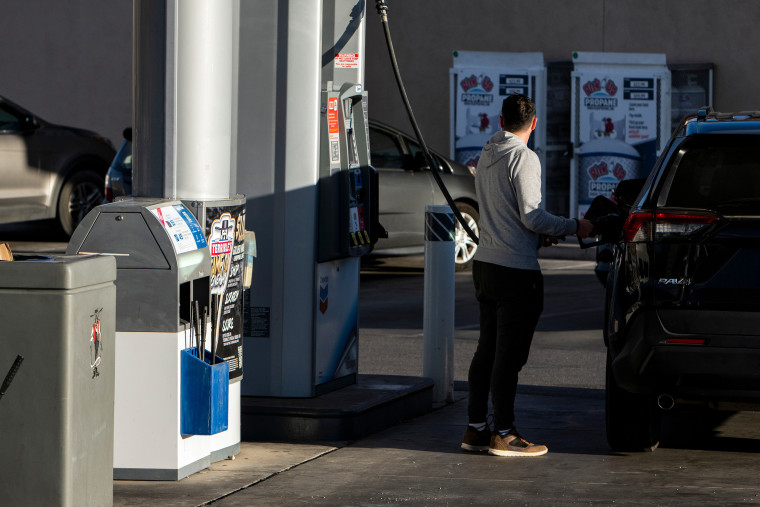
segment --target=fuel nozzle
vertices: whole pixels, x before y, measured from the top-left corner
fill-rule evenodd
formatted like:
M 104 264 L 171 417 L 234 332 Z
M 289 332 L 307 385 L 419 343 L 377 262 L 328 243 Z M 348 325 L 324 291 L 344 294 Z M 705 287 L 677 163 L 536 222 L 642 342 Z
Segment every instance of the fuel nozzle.
M 594 225 L 597 235 L 601 237 L 603 243 L 607 243 L 616 242 L 622 231 L 624 220 L 620 215 L 616 213 L 605 215 L 593 220 L 591 220 Z
M 622 232 L 622 227 L 625 219 L 620 215 L 617 204 L 603 196 L 597 196 L 592 202 L 585 214 L 584 218 L 590 221 L 594 226 L 597 239 L 591 242 L 585 242 L 580 238 L 578 238 L 579 245 L 583 249 L 599 245 L 603 243 L 616 243 Z
M 376 7 L 378 14 L 383 18 L 383 22 L 387 20 L 387 15 L 388 7 L 385 1 L 386 0 L 376 0 Z

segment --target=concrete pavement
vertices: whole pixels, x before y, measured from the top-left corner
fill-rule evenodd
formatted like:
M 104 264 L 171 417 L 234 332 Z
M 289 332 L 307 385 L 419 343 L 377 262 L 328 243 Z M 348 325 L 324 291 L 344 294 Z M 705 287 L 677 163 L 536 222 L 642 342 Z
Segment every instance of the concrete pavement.
M 663 443 L 654 453 L 612 454 L 605 441 L 603 388 L 596 380 L 593 385 L 554 387 L 546 385 L 520 385 L 517 398 L 518 427 L 527 439 L 549 445 L 549 455 L 537 458 L 502 458 L 463 452 L 459 448 L 466 421 L 466 394 L 460 382 L 454 401 L 427 414 L 351 442 L 243 442 L 236 459 L 217 462 L 209 468 L 177 482 L 114 481 L 114 505 L 181 506 L 208 505 L 252 506 L 283 505 L 484 505 L 514 504 L 537 505 L 697 505 L 740 505 L 760 502 L 756 453 L 760 452 L 760 414 L 747 412 L 728 414 L 708 414 L 697 411 L 667 413 Z M 570 241 L 541 251 L 542 258 L 593 259 L 594 249 L 582 251 Z M 60 254 L 66 243 L 33 243 L 37 237 L 15 239 L 13 250 Z M 562 340 L 575 350 L 572 333 L 566 330 Z M 524 375 L 527 382 L 541 380 L 541 376 Z
M 300 443 L 245 442 L 235 460 L 224 461 L 179 482 L 114 482 L 114 505 L 188 506 L 193 505 L 247 506 L 314 505 L 346 506 L 403 505 L 611 505 L 734 505 L 760 502 L 756 454 L 760 449 L 760 414 L 740 413 L 716 420 L 699 413 L 672 414 L 689 425 L 665 434 L 669 441 L 652 453 L 614 454 L 608 450 L 604 435 L 603 390 L 595 389 L 521 386 L 517 394 L 518 427 L 526 438 L 549 445 L 549 454 L 536 458 L 504 458 L 460 451 L 459 446 L 466 422 L 466 395 L 458 390 L 455 402 L 422 416 L 354 442 Z
M 527 439 L 549 445 L 549 454 L 538 458 L 501 458 L 459 450 L 466 421 L 466 385 L 459 381 L 453 402 L 427 414 L 351 442 L 312 442 L 303 444 L 270 442 L 243 442 L 236 460 L 217 463 L 205 470 L 176 483 L 114 482 L 114 505 L 217 505 L 240 506 L 322 505 L 339 506 L 412 505 L 613 505 L 734 505 L 760 502 L 760 489 L 756 485 L 756 453 L 760 452 L 760 414 L 747 412 L 727 414 L 706 413 L 699 410 L 670 412 L 665 416 L 663 443 L 654 453 L 615 454 L 610 451 L 605 438 L 603 378 L 593 373 L 583 385 L 519 385 L 517 403 L 518 427 Z M 575 244 L 564 244 L 542 251 L 543 258 L 591 260 L 595 250 L 580 251 Z M 524 375 L 525 382 L 541 381 L 545 366 L 537 354 L 532 369 Z M 564 342 L 573 350 L 582 348 L 575 331 L 565 330 Z

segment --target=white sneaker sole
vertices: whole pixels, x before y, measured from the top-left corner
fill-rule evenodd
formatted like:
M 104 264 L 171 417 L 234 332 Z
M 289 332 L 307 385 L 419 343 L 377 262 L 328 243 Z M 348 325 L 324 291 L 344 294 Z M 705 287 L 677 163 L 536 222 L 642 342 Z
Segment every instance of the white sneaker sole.
M 541 451 L 534 452 L 520 451 L 498 450 L 489 448 L 488 453 L 490 455 L 498 456 L 515 457 L 534 457 L 541 456 L 547 454 L 548 449 Z

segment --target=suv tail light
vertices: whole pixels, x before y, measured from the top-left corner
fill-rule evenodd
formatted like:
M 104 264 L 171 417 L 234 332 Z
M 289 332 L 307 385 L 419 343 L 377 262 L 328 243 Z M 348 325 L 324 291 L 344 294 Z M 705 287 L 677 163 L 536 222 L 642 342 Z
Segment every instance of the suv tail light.
M 107 172 L 105 179 L 104 198 L 105 202 L 113 202 L 113 194 L 111 185 L 110 180 L 110 176 Z
M 642 242 L 671 237 L 684 237 L 696 232 L 718 220 L 717 216 L 705 213 L 659 212 L 654 213 L 637 211 L 630 214 L 623 229 L 626 241 L 631 242 Z
M 627 242 L 640 242 L 652 240 L 652 225 L 654 221 L 653 213 L 637 211 L 630 214 L 626 220 L 623 229 L 624 235 Z

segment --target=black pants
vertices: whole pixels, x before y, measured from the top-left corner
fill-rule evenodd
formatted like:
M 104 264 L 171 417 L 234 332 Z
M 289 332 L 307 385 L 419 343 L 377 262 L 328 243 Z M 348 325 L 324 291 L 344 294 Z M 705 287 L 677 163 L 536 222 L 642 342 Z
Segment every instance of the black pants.
M 472 423 L 485 422 L 488 412 L 488 396 L 490 391 L 494 410 L 494 430 L 506 430 L 514 425 L 514 405 L 519 372 L 527 361 L 534 332 L 543 308 L 543 278 L 540 271 L 515 269 L 478 261 L 474 261 L 472 269 L 477 298 L 480 305 L 480 333 L 478 345 L 470 366 L 468 378 L 469 386 L 468 419 Z

